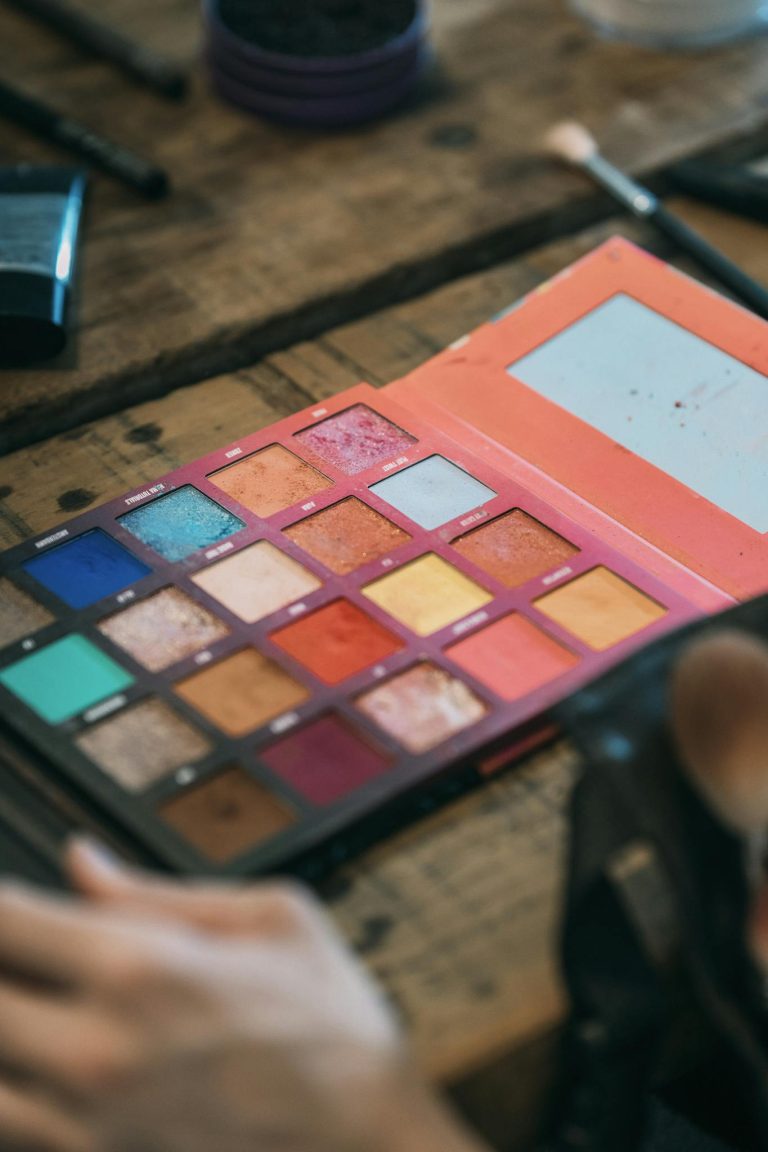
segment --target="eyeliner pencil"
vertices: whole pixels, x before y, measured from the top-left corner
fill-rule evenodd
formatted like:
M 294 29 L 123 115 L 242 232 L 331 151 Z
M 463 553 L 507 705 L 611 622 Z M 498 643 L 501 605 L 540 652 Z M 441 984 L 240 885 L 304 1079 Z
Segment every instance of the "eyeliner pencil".
M 552 129 L 544 139 L 548 149 L 562 159 L 586 172 L 618 202 L 637 217 L 650 223 L 692 257 L 746 305 L 762 318 L 768 319 L 768 290 L 752 278 L 718 249 L 663 205 L 656 195 L 613 165 L 601 155 L 594 139 L 582 125 L 574 122 L 565 122 Z
M 26 127 L 41 138 L 71 151 L 82 157 L 93 165 L 149 198 L 158 199 L 167 194 L 169 184 L 166 172 L 124 147 L 102 136 L 84 124 L 60 113 L 38 99 L 17 91 L 0 81 L 0 116 Z
M 68 38 L 78 46 L 112 63 L 136 80 L 170 99 L 182 99 L 188 86 L 185 74 L 176 64 L 149 50 L 87 13 L 69 5 L 66 0 L 3 0 L 6 4 L 17 9 L 24 14 L 45 24 Z

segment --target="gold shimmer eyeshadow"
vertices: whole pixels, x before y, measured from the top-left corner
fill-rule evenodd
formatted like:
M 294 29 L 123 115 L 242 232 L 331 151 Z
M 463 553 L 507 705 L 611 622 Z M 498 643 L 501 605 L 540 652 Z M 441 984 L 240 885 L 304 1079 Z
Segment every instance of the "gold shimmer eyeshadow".
M 274 662 L 255 649 L 245 649 L 214 664 L 176 684 L 173 691 L 212 723 L 230 736 L 239 737 L 294 709 L 311 695 L 308 690 Z
M 15 642 L 37 631 L 51 623 L 54 618 L 51 613 L 7 578 L 1 578 L 0 583 L 0 646 L 5 646 Z
M 83 753 L 119 784 L 130 791 L 141 791 L 181 767 L 201 759 L 211 751 L 211 744 L 202 733 L 160 699 L 149 699 L 125 710 L 81 734 L 75 742 Z
M 282 446 L 276 444 L 261 450 L 234 464 L 209 476 L 210 481 L 243 506 L 262 517 L 268 517 L 286 508 L 305 501 L 318 492 L 333 486 L 333 481 Z
M 436 554 L 429 554 L 399 568 L 364 588 L 364 595 L 420 636 L 430 635 L 493 601 L 493 595 Z
M 228 861 L 288 828 L 297 819 L 294 812 L 239 766 L 232 766 L 200 784 L 187 790 L 161 807 L 161 815 L 165 822 L 207 859 L 220 863 Z
M 452 546 L 460 554 L 506 586 L 515 588 L 566 563 L 578 550 L 575 546 L 520 509 L 516 509 L 454 540 Z
M 168 587 L 99 622 L 98 627 L 101 633 L 130 654 L 139 663 L 151 671 L 159 671 L 199 651 L 203 650 L 229 634 L 229 630 L 224 623 L 178 588 Z
M 482 719 L 487 712 L 487 707 L 464 682 L 436 665 L 424 662 L 390 679 L 358 697 L 355 703 L 358 709 L 411 752 L 424 753 Z
M 192 577 L 194 582 L 246 623 L 253 623 L 322 587 L 322 582 L 305 568 L 268 541 L 260 541 L 198 573 Z
M 385 517 L 355 497 L 351 497 L 284 529 L 284 534 L 336 574 L 345 575 L 407 543 L 410 539 L 409 535 Z
M 627 639 L 665 616 L 667 609 L 606 568 L 598 567 L 534 602 L 535 607 L 593 649 L 603 651 Z

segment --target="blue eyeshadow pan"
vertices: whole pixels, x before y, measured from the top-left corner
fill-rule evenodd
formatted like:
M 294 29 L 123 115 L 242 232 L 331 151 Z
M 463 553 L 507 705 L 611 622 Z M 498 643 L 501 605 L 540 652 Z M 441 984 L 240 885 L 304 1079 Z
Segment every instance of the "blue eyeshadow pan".
M 56 547 L 24 563 L 22 568 L 40 584 L 72 608 L 80 610 L 129 586 L 149 573 L 151 569 L 105 532 L 95 529 Z
M 200 549 L 206 548 L 234 534 L 244 527 L 244 522 L 192 486 L 185 486 L 129 512 L 120 518 L 120 525 L 168 562 L 178 562 Z

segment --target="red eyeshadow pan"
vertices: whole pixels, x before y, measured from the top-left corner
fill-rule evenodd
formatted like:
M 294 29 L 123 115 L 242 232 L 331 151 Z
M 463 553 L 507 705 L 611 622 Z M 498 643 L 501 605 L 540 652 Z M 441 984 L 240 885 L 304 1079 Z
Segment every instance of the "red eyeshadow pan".
M 507 616 L 448 649 L 447 653 L 460 667 L 505 699 L 513 701 L 541 687 L 579 664 L 579 657 L 562 646 L 522 615 L 516 613 Z
M 405 642 L 347 599 L 339 599 L 271 635 L 272 641 L 327 684 L 335 684 L 385 659 L 405 646 Z
M 385 772 L 390 767 L 390 761 L 361 738 L 336 715 L 326 715 L 275 744 L 260 754 L 260 758 L 272 772 L 312 804 L 323 806 L 333 803 Z

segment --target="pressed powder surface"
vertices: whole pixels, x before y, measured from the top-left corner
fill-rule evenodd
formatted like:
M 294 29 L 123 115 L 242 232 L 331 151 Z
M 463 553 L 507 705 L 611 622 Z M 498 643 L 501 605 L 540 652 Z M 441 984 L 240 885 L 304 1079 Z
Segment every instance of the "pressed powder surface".
M 353 475 L 363 471 L 377 463 L 394 458 L 406 451 L 416 442 L 415 438 L 365 405 L 357 405 L 295 435 L 297 441 L 347 475 Z
M 0 578 L 0 646 L 6 646 L 48 625 L 54 618 L 50 612 L 6 578 Z
M 345 575 L 407 543 L 410 539 L 407 533 L 355 497 L 350 497 L 284 530 L 287 536 L 336 574 Z
M 255 649 L 248 648 L 241 651 L 176 684 L 174 690 L 179 696 L 227 734 L 236 737 L 242 736 L 301 704 L 309 695 L 308 690 L 274 662 Z
M 434 529 L 482 505 L 497 494 L 465 471 L 442 456 L 434 455 L 371 486 L 371 491 L 423 528 Z
M 606 650 L 635 634 L 665 616 L 667 610 L 633 586 L 604 567 L 598 567 L 535 602 L 535 607 L 595 650 Z
M 566 540 L 520 509 L 515 510 L 455 540 L 452 545 L 461 555 L 478 566 L 507 587 L 515 588 L 566 563 L 578 550 Z
M 321 587 L 321 581 L 305 568 L 268 541 L 261 541 L 193 576 L 193 581 L 245 622 L 252 623 L 265 617 L 294 601 L 299 600 Z
M 404 641 L 387 629 L 350 601 L 339 599 L 297 622 L 273 633 L 271 638 L 273 642 L 287 652 L 327 684 L 335 684 L 384 659 L 405 646 Z
M 435 632 L 489 603 L 493 598 L 491 594 L 437 555 L 429 554 L 418 559 L 366 586 L 363 593 L 371 600 L 419 635 L 425 636 Z
M 57 724 L 76 715 L 102 700 L 125 689 L 133 683 L 133 676 L 83 636 L 74 634 L 57 641 L 0 671 L 0 682 L 50 724 Z
M 553 680 L 579 663 L 579 657 L 564 648 L 523 616 L 511 614 L 448 649 L 446 653 L 466 671 L 506 700 L 515 700 Z
M 224 623 L 178 588 L 168 587 L 99 622 L 98 629 L 114 643 L 131 654 L 136 661 L 151 671 L 159 671 L 205 648 L 228 635 L 230 631 Z
M 354 732 L 336 715 L 326 715 L 275 744 L 259 756 L 271 771 L 312 804 L 323 806 L 340 799 L 386 771 L 390 762 Z
M 209 753 L 212 747 L 202 733 L 160 699 L 149 699 L 125 710 L 87 731 L 77 738 L 76 743 L 82 752 L 112 778 L 129 791 L 141 791 L 180 767 L 197 761 Z
M 43 553 L 26 562 L 23 567 L 27 573 L 72 608 L 82 608 L 124 589 L 149 573 L 151 569 L 106 533 L 99 530 L 93 530 Z
M 479 721 L 487 713 L 487 707 L 466 684 L 435 665 L 426 662 L 413 667 L 358 697 L 356 704 L 361 711 L 410 751 L 417 754 L 425 752 Z
M 295 822 L 295 816 L 287 806 L 238 766 L 233 766 L 195 787 L 191 788 L 164 805 L 161 810 L 162 817 L 179 835 L 195 847 L 202 855 L 215 862 L 226 862 L 285 829 Z
M 195 552 L 224 540 L 244 527 L 243 521 L 191 486 L 186 486 L 132 510 L 119 519 L 120 525 L 151 549 L 170 562 L 180 561 Z
M 317 492 L 333 486 L 333 482 L 301 459 L 280 445 L 272 445 L 224 469 L 209 476 L 209 480 L 243 506 L 263 517 L 268 517 L 286 508 L 306 500 Z

